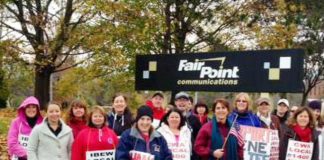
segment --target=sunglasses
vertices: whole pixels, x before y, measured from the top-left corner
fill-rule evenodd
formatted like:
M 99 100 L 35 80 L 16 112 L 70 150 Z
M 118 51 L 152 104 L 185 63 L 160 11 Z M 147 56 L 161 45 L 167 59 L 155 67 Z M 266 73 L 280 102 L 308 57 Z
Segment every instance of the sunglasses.
M 247 101 L 245 100 L 236 100 L 236 102 L 241 103 L 247 103 Z

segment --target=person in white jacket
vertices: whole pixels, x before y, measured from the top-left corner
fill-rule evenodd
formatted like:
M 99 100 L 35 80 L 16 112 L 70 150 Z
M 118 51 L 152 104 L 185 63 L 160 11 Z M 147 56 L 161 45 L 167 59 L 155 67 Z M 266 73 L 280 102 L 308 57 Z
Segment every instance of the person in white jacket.
M 167 142 L 168 146 L 172 153 L 173 159 L 174 160 L 189 160 L 191 155 L 192 146 L 191 141 L 191 132 L 185 122 L 185 119 L 181 113 L 181 111 L 176 108 L 172 108 L 174 109 L 169 110 L 166 114 L 162 119 L 160 125 L 160 127 L 156 130 L 159 132 L 163 135 Z
M 73 141 L 73 136 L 72 129 L 64 123 L 61 119 L 61 106 L 57 103 L 50 103 L 46 109 L 46 113 L 47 117 L 41 124 L 37 126 L 32 130 L 31 135 L 28 142 L 27 155 L 28 160 L 71 160 L 71 148 Z

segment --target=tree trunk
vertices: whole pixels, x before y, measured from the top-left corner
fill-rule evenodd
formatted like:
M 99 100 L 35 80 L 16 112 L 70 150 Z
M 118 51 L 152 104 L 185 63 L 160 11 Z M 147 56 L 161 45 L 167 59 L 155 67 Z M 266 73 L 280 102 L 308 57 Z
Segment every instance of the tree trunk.
M 49 102 L 50 98 L 50 93 L 49 95 L 50 89 L 50 76 L 53 71 L 51 68 L 52 67 L 45 67 L 45 69 L 40 69 L 40 67 L 36 67 L 35 74 L 35 88 L 34 93 L 35 97 L 39 100 L 41 109 L 44 109 L 47 103 Z
M 302 96 L 301 106 L 305 106 L 308 94 L 309 93 L 303 93 Z

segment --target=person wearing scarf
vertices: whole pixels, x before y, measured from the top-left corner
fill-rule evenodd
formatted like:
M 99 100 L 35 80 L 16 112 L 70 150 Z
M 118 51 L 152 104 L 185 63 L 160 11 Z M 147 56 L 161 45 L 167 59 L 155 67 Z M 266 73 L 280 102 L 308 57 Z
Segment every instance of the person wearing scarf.
M 228 139 L 224 147 L 225 140 L 229 132 L 232 125 L 228 118 L 228 113 L 229 115 L 230 109 L 229 102 L 224 99 L 219 99 L 215 101 L 212 109 L 214 113 L 212 120 L 203 125 L 199 132 L 196 140 L 194 145 L 194 149 L 196 153 L 200 156 L 202 160 L 214 160 L 215 158 L 223 160 L 243 160 L 243 146 L 239 145 L 236 137 L 232 134 L 228 136 Z
M 280 139 L 279 154 L 279 160 L 285 160 L 286 158 L 287 151 L 289 140 L 290 139 L 291 139 L 303 142 L 311 142 L 315 145 L 313 147 L 312 160 L 319 160 L 319 142 L 318 137 L 320 133 L 316 130 L 314 118 L 311 110 L 307 107 L 300 107 L 287 122 L 287 126 L 286 128 L 282 128 L 282 135 Z
M 241 125 L 243 125 L 255 127 L 262 127 L 262 125 L 261 121 L 258 116 L 251 111 L 248 109 L 250 109 L 249 106 L 251 106 L 251 100 L 248 94 L 243 92 L 238 94 L 237 94 L 235 98 L 233 103 L 235 107 L 235 108 L 231 114 L 229 115 L 229 119 L 232 123 L 236 116 L 237 118 L 237 123 Z
M 208 107 L 205 103 L 199 102 L 194 106 L 194 111 L 193 111 L 195 116 L 198 118 L 201 124 L 202 125 L 208 122 L 209 121 L 208 114 L 209 110 L 208 112 Z
M 270 110 L 271 112 L 272 104 L 269 98 L 264 97 L 260 97 L 256 102 L 257 106 L 257 115 L 260 119 L 262 124 L 262 127 L 265 128 L 269 129 L 278 130 L 278 135 L 280 135 L 280 121 L 278 117 L 274 115 L 271 115 Z

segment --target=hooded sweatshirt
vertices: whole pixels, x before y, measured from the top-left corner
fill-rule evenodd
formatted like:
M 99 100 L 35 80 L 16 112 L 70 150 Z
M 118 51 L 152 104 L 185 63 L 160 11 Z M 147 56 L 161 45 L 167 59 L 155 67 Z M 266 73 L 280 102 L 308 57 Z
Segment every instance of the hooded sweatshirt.
M 33 104 L 37 106 L 36 125 L 41 123 L 43 120 L 43 118 L 40 113 L 40 109 L 38 100 L 34 97 L 33 98 L 32 96 L 25 99 L 18 108 L 18 116 L 11 123 L 8 135 L 8 142 L 7 142 L 9 154 L 12 158 L 13 156 L 18 157 L 27 157 L 27 150 L 26 150 L 30 134 L 34 126 L 30 126 L 27 120 L 27 117 L 25 113 L 25 110 L 27 106 Z
M 108 118 L 107 119 L 108 123 L 108 127 L 114 131 L 117 135 L 118 136 L 120 136 L 123 132 L 131 127 L 133 123 L 133 118 L 131 113 L 129 109 L 127 107 L 122 115 L 118 115 L 114 110 L 108 114 Z
M 112 150 L 116 150 L 116 148 L 118 144 L 118 140 L 117 136 L 114 132 L 114 131 L 105 126 L 101 129 L 88 127 L 80 132 L 74 142 L 72 148 L 72 160 L 86 160 L 86 152 L 97 151 Z

